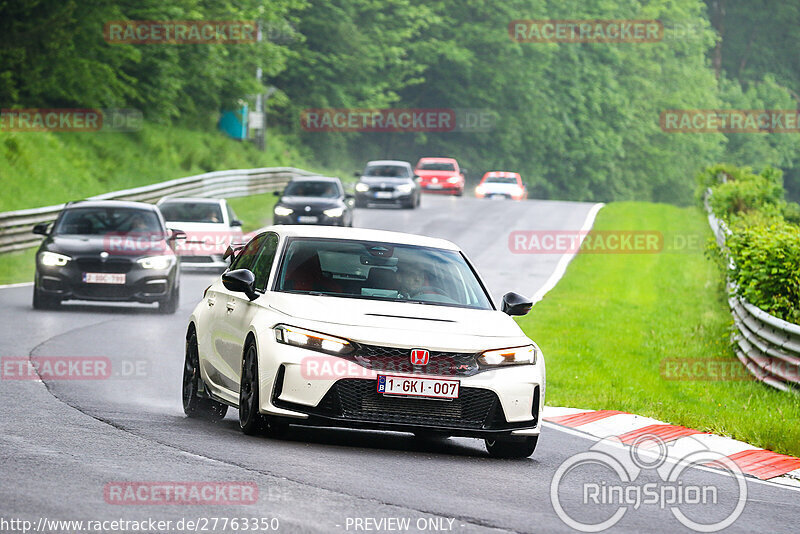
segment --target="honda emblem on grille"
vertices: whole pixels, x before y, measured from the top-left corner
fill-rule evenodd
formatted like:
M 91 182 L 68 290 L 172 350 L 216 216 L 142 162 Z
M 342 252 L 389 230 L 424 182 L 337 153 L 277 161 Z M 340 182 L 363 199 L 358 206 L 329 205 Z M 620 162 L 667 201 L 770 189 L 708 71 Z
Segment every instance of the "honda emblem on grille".
M 410 356 L 410 360 L 412 365 L 427 365 L 429 361 L 429 351 L 422 349 L 412 349 Z

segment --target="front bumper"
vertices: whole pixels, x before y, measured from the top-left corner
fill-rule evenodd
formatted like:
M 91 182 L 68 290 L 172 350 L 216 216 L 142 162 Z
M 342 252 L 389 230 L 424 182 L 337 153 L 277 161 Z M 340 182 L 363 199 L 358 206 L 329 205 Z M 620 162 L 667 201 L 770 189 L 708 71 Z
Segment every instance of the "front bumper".
M 98 263 L 84 266 L 73 260 L 61 267 L 48 267 L 37 264 L 36 275 L 36 286 L 43 295 L 61 300 L 124 301 L 151 303 L 165 299 L 170 295 L 176 282 L 178 266 L 174 265 L 167 270 L 146 269 L 139 267 L 134 261 L 126 262 L 109 262 L 104 265 Z M 107 272 L 125 274 L 125 284 L 102 284 L 84 283 L 83 272 Z
M 504 435 L 535 436 L 539 434 L 542 407 L 544 403 L 544 371 L 542 363 L 489 370 L 470 376 L 442 376 L 460 381 L 460 398 L 452 400 L 388 396 L 378 393 L 376 375 L 384 372 L 365 368 L 353 362 L 291 346 L 270 343 L 268 350 L 272 358 L 260 362 L 261 413 L 292 418 L 292 424 L 404 431 L 434 431 L 456 436 L 485 437 Z M 436 375 L 385 371 L 388 374 L 423 377 L 432 377 Z M 317 374 L 314 369 L 330 369 L 332 373 Z
M 299 224 L 336 226 L 344 226 L 344 215 L 337 217 L 330 217 L 321 212 L 316 213 L 297 212 L 284 216 L 280 216 L 273 214 L 273 224 L 278 225 L 294 225 Z M 305 217 L 310 217 L 315 219 L 308 219 Z
M 413 201 L 414 192 L 406 193 L 402 193 L 395 190 L 393 191 L 378 191 L 356 192 L 356 202 L 360 204 L 389 205 L 400 205 L 407 204 Z

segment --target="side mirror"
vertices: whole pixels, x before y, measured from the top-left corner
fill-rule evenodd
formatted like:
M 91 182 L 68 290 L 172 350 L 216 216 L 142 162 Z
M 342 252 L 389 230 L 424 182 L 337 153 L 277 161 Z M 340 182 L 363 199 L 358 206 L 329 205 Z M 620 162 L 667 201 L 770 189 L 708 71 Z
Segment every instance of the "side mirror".
M 344 196 L 346 200 L 353 200 L 355 199 L 355 195 L 351 193 L 346 193 Z
M 49 223 L 45 222 L 46 223 L 40 223 L 35 225 L 32 230 L 32 233 L 39 235 L 48 235 L 49 233 L 48 231 Z
M 273 195 L 277 197 L 283 196 L 282 195 L 282 191 L 278 190 L 274 190 L 276 191 L 273 191 Z
M 362 174 L 361 172 L 357 171 L 356 171 L 352 174 L 356 177 L 360 177 Z
M 230 226 L 233 227 L 241 227 L 243 223 L 240 220 L 236 219 L 235 219 L 230 222 Z
M 222 275 L 222 281 L 224 286 L 231 291 L 244 293 L 251 302 L 259 296 L 254 290 L 255 276 L 249 269 L 238 269 L 227 272 Z
M 511 316 L 524 316 L 529 312 L 533 305 L 533 304 L 530 300 L 523 296 L 513 292 L 509 292 L 503 296 L 502 303 L 502 311 Z
M 169 235 L 168 240 L 173 241 L 179 241 L 187 239 L 187 235 L 184 231 L 180 230 L 173 229 L 169 229 Z

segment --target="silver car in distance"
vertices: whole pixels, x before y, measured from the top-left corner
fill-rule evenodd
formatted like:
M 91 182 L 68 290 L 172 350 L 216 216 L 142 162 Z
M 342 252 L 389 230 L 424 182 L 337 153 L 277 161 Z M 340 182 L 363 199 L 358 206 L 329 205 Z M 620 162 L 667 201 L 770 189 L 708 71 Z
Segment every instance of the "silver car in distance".
M 386 231 L 316 226 L 271 226 L 234 254 L 231 265 L 207 290 L 191 316 L 187 331 L 182 403 L 187 416 L 220 420 L 230 406 L 239 410 L 239 422 L 244 434 L 280 435 L 291 425 L 327 426 L 410 432 L 418 435 L 464 436 L 484 439 L 489 455 L 506 458 L 531 456 L 538 442 L 545 391 L 545 363 L 539 347 L 523 333 L 511 316 L 527 314 L 532 303 L 516 293 L 507 293 L 499 311 L 472 265 L 458 246 L 444 240 Z

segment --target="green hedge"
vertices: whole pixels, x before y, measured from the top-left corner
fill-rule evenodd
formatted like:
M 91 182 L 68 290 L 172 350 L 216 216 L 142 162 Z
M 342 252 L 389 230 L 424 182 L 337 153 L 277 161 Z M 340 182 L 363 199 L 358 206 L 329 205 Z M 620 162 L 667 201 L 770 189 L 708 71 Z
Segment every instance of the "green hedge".
M 747 226 L 745 221 L 732 227 L 732 234 L 727 241 L 728 246 L 734 259 L 735 266 L 731 273 L 731 278 L 738 286 L 738 293 L 750 303 L 775 316 L 793 323 L 800 323 L 800 227 L 782 221 L 769 225 Z
M 712 193 L 709 203 L 715 215 L 726 221 L 732 233 L 726 240 L 735 266 L 729 274 L 737 287 L 737 294 L 759 308 L 787 321 L 800 324 L 800 225 L 800 205 L 785 202 L 782 174 L 781 170 L 768 167 L 759 174 L 754 173 L 751 168 L 722 164 L 709 167 L 697 176 L 698 200 L 710 188 Z

